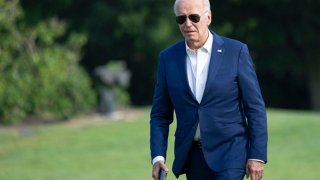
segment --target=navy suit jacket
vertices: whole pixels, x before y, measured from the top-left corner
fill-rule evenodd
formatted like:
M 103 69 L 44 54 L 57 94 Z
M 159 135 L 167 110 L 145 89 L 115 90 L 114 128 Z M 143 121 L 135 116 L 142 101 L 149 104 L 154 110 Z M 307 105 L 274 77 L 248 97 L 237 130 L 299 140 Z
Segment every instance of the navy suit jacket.
M 166 157 L 169 126 L 173 121 L 173 112 L 175 112 L 177 125 L 175 133 L 175 156 L 172 168 L 174 173 L 177 177 L 184 172 L 183 168 L 187 158 L 195 133 L 198 123 L 200 123 L 200 129 L 203 153 L 207 163 L 212 170 L 219 171 L 228 168 L 244 168 L 248 159 L 259 159 L 267 162 L 267 121 L 265 107 L 252 61 L 247 46 L 241 42 L 220 36 L 212 32 L 214 38 L 206 85 L 201 103 L 198 103 L 189 86 L 186 71 L 186 52 L 185 41 L 181 41 L 168 48 L 161 52 L 159 58 L 157 82 L 154 93 L 150 124 L 150 138 L 151 158 L 158 156 Z

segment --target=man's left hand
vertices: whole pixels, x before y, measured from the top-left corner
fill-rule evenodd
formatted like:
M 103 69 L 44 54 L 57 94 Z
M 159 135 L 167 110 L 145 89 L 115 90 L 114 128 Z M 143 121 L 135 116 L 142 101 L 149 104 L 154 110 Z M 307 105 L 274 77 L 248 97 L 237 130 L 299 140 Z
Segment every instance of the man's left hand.
M 261 180 L 263 175 L 264 168 L 264 164 L 261 162 L 254 160 L 249 160 L 247 161 L 246 170 L 246 177 L 247 179 L 250 175 L 250 179 L 253 180 Z

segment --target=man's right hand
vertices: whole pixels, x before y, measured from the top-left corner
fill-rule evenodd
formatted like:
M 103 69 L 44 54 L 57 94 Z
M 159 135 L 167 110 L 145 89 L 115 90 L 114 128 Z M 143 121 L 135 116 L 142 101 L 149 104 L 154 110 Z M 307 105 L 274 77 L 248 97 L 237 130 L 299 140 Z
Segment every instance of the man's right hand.
M 169 171 L 167 167 L 164 162 L 160 160 L 160 161 L 157 162 L 153 165 L 152 176 L 154 180 L 159 180 L 160 177 L 159 177 L 161 169 L 165 171 L 166 172 L 168 172 Z

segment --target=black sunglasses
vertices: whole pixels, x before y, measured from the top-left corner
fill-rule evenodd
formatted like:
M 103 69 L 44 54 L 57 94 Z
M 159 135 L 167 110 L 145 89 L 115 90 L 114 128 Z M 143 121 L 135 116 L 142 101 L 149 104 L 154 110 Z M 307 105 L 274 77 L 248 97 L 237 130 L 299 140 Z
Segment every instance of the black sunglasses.
M 200 18 L 202 15 L 196 14 L 189 14 L 191 15 L 186 16 L 188 15 L 184 15 L 176 16 L 176 21 L 178 24 L 182 24 L 186 22 L 187 17 L 190 18 L 188 19 L 194 23 L 198 23 L 200 20 Z M 208 12 L 206 11 L 203 15 L 206 14 Z

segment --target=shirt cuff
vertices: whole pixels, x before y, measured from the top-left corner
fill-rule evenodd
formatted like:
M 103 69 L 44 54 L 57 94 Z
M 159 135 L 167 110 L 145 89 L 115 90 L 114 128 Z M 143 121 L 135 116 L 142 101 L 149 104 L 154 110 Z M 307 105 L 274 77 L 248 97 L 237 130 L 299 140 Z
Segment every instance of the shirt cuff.
M 152 161 L 153 166 L 156 162 L 161 161 L 165 162 L 165 158 L 162 156 L 156 156 Z
M 247 160 L 257 161 L 262 163 L 265 164 L 265 161 L 258 159 L 249 159 Z

